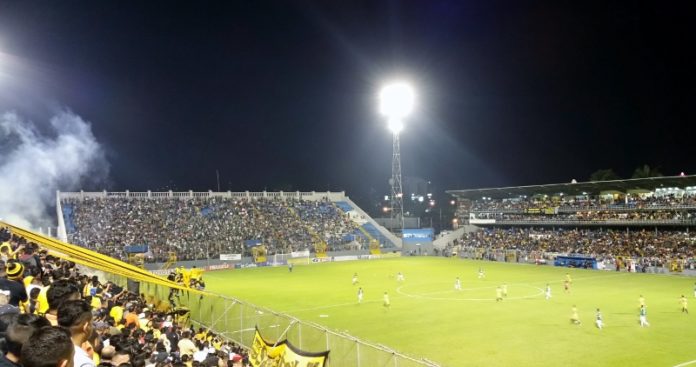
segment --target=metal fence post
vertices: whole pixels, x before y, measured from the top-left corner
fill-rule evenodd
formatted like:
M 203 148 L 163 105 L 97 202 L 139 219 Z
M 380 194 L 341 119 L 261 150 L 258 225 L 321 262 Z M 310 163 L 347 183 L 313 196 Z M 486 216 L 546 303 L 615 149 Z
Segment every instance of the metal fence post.
M 360 347 L 360 343 L 356 338 L 356 345 L 357 363 L 357 367 L 360 367 L 361 365 Z

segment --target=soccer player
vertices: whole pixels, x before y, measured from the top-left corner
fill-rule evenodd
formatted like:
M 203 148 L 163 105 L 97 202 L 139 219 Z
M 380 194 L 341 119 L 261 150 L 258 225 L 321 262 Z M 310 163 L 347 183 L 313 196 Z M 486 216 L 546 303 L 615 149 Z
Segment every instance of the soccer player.
M 573 324 L 578 325 L 582 324 L 581 323 L 579 319 L 578 311 L 576 306 L 574 305 L 573 304 L 571 311 L 571 316 L 570 320 Z
M 383 297 L 383 306 L 387 309 L 391 308 L 390 307 L 390 301 L 388 293 L 385 290 Z
M 567 279 L 565 280 L 564 281 L 564 291 L 565 293 L 569 293 L 570 291 L 570 283 Z
M 482 279 L 485 278 L 485 274 L 484 270 L 480 267 L 478 271 L 478 279 Z
M 648 327 L 651 325 L 647 322 L 646 309 L 645 305 L 641 305 L 639 315 L 640 326 L 643 327 L 647 326 Z
M 696 299 L 696 284 L 695 282 L 694 289 L 694 296 Z
M 499 285 L 496 289 L 496 302 L 502 301 L 503 300 L 502 291 L 501 287 Z
M 545 299 L 548 300 L 552 297 L 551 292 L 551 288 L 549 284 L 547 284 L 545 290 Z
M 599 327 L 600 331 L 603 327 L 603 321 L 601 312 L 599 308 L 597 308 L 596 311 L 596 316 L 595 323 L 598 329 Z
M 397 275 L 397 281 L 399 282 L 403 282 L 404 280 L 404 275 L 400 272 L 398 272 Z
M 358 282 L 358 277 L 357 273 L 354 273 L 354 274 L 352 278 L 352 285 L 354 285 L 358 284 L 359 280 Z
M 360 304 L 362 302 L 363 298 L 363 289 L 360 287 L 357 293 L 358 303 Z
M 455 290 L 460 291 L 461 291 L 461 282 L 459 277 L 456 277 L 454 287 Z
M 289 262 L 288 263 L 288 268 L 289 272 L 292 272 L 293 270 L 293 263 Z
M 503 283 L 501 289 L 502 287 L 502 293 L 503 297 L 507 297 L 508 295 L 508 291 L 507 284 L 505 283 Z
M 682 307 L 681 313 L 687 313 L 688 315 L 688 302 L 686 298 L 683 294 L 680 299 L 680 303 Z

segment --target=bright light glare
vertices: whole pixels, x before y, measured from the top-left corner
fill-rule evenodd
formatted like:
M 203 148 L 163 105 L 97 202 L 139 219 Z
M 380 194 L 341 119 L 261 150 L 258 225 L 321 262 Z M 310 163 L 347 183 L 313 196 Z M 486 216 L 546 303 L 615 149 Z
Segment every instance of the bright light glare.
M 396 134 L 397 134 L 403 130 L 403 123 L 401 119 L 390 118 L 388 121 L 388 129 L 392 132 Z
M 391 121 L 401 120 L 413 111 L 414 106 L 415 94 L 413 88 L 408 84 L 404 82 L 394 82 L 396 83 L 391 83 L 382 88 L 379 95 L 380 105 L 379 112 L 390 119 L 389 125 L 395 124 Z

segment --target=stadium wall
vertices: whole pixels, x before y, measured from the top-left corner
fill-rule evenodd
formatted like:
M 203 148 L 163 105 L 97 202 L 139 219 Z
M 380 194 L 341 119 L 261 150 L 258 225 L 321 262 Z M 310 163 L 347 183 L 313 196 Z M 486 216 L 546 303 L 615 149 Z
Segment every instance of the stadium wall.
M 155 274 L 160 275 L 166 275 L 176 267 L 182 266 L 186 268 L 191 268 L 193 267 L 205 269 L 206 271 L 225 270 L 240 267 L 256 266 L 252 257 L 243 257 L 239 261 L 229 261 L 217 259 L 208 259 L 176 262 L 170 269 L 162 269 L 165 263 L 146 263 L 144 267 Z M 375 255 L 370 255 L 369 251 L 336 251 L 334 252 L 327 252 L 327 256 L 324 261 L 340 261 L 366 259 L 370 256 L 375 257 Z M 401 256 L 401 252 L 397 250 L 380 255 L 383 257 Z M 315 257 L 309 257 L 307 260 L 308 263 L 316 262 Z M 268 256 L 269 261 L 273 261 L 273 255 Z M 287 265 L 286 261 L 275 265 Z M 266 266 L 274 266 L 272 265 L 263 265 Z

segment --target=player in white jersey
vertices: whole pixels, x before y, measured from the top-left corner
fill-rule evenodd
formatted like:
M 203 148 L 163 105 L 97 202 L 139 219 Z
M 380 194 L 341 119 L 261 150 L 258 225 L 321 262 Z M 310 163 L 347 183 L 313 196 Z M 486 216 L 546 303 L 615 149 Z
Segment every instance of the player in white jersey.
M 600 331 L 603 327 L 603 318 L 601 312 L 599 308 L 596 309 L 595 323 L 598 329 L 599 327 Z
M 354 273 L 354 274 L 352 278 L 352 285 L 354 285 L 358 284 L 359 280 L 358 282 L 358 277 L 357 273 Z
M 398 272 L 397 275 L 397 281 L 399 282 L 403 282 L 405 280 L 404 275 L 400 272 Z
M 639 313 L 639 318 L 640 326 L 643 327 L 649 327 L 650 325 L 647 321 L 647 314 L 646 307 L 643 305 L 641 305 Z
M 358 303 L 360 304 L 362 302 L 364 293 L 363 294 L 363 289 L 360 287 L 357 293 Z
M 547 284 L 545 290 L 545 299 L 548 300 L 552 297 L 551 292 L 551 288 L 549 284 Z
M 478 279 L 482 279 L 485 278 L 485 274 L 484 270 L 480 267 L 478 271 Z
M 389 296 L 387 292 L 384 292 L 383 299 L 383 306 L 387 309 L 391 308 L 390 307 L 390 301 Z
M 456 277 L 454 285 L 454 289 L 458 291 L 460 291 L 462 289 L 461 286 L 461 282 L 459 277 Z

